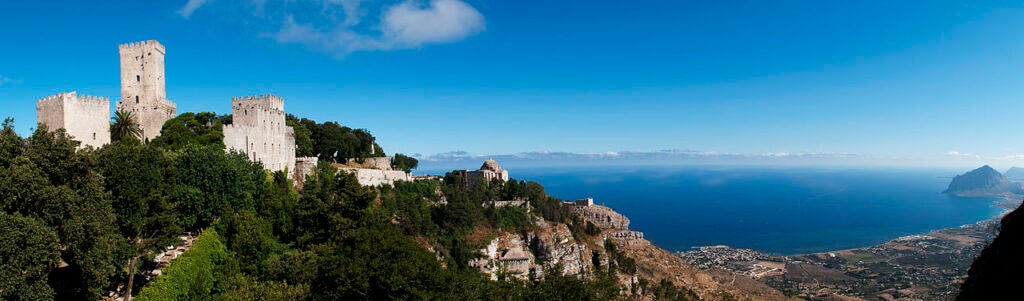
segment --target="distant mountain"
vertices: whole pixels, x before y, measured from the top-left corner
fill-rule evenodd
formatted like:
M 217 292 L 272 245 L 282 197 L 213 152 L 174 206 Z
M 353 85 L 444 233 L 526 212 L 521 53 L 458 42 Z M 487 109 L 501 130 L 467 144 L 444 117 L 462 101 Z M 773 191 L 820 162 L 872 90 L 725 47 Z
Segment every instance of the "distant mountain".
M 1024 288 L 1020 287 L 1024 280 L 1024 254 L 1024 208 L 1024 203 L 1022 206 L 1003 217 L 999 233 L 989 246 L 983 249 L 980 256 L 976 258 L 969 269 L 967 277 L 961 286 L 961 290 L 956 300 L 1007 300 L 1007 296 L 1024 296 Z
M 981 167 L 964 174 L 956 176 L 949 185 L 945 193 L 961 196 L 991 196 L 1009 193 L 1021 193 L 1021 185 L 1010 181 L 1003 175 L 988 165 Z
M 1024 181 L 1024 168 L 1018 167 L 1012 167 L 1004 173 L 1004 175 L 1008 180 L 1015 181 Z

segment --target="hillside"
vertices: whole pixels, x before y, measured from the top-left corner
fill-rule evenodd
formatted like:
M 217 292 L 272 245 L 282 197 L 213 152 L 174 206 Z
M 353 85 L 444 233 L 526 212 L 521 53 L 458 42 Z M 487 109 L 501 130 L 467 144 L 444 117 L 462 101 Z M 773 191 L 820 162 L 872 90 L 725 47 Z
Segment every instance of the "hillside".
M 986 165 L 963 174 L 954 177 L 948 187 L 943 193 L 951 194 L 961 196 L 992 196 L 1007 193 L 1021 193 L 1021 185 L 1011 182 L 999 172 L 987 165 Z

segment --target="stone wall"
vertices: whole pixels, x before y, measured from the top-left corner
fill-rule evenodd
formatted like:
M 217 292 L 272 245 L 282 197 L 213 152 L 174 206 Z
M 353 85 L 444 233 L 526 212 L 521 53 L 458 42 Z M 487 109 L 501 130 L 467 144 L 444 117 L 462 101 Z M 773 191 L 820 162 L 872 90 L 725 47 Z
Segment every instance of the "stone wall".
M 630 222 L 629 219 L 624 216 L 605 206 L 599 205 L 593 205 L 591 206 L 574 206 L 572 207 L 575 213 L 586 220 L 593 223 L 597 226 L 603 229 L 612 229 L 627 230 Z
M 296 185 L 301 185 L 305 180 L 307 176 L 312 174 L 315 172 L 318 162 L 318 157 L 297 157 L 296 159 L 295 166 L 292 177 Z
M 167 99 L 166 93 L 164 65 L 165 47 L 155 40 L 149 40 L 119 45 L 121 86 L 121 99 L 117 104 L 117 110 L 131 112 L 141 126 L 143 140 L 151 140 L 159 135 L 163 125 L 166 121 L 176 116 L 176 104 Z
M 75 92 L 68 92 L 50 96 L 37 100 L 37 122 L 46 125 L 51 131 L 62 128 L 71 136 L 82 143 L 80 147 L 90 146 L 98 148 L 105 144 L 110 143 L 110 109 L 109 98 L 84 95 L 79 95 Z
M 227 148 L 243 152 L 253 161 L 263 162 L 265 168 L 274 171 L 279 171 L 288 168 L 294 169 L 295 160 L 295 151 L 294 132 L 293 128 L 285 124 L 285 114 L 283 108 L 283 98 L 268 94 L 255 96 L 239 97 L 232 99 L 232 124 L 223 126 L 224 142 Z
M 340 168 L 339 171 L 354 173 L 361 185 L 366 186 L 380 186 L 384 184 L 392 185 L 397 181 L 412 181 L 412 177 L 410 174 L 403 171 L 371 169 L 351 168 Z

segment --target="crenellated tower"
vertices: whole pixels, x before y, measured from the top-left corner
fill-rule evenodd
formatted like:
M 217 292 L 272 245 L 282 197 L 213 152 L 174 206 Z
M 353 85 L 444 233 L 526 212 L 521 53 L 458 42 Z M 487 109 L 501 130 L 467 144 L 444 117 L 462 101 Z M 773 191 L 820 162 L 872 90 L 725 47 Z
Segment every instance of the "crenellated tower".
M 176 116 L 176 104 L 166 98 L 166 94 L 164 62 L 165 52 L 165 47 L 156 40 L 149 40 L 119 45 L 121 81 L 121 99 L 117 104 L 117 110 L 130 112 L 139 122 L 142 133 L 140 139 L 151 140 L 159 135 L 163 124 L 168 120 Z
M 76 94 L 76 92 L 65 92 L 39 99 L 36 104 L 37 114 L 37 123 L 46 125 L 49 130 L 65 129 L 68 134 L 82 143 L 79 147 L 91 146 L 98 148 L 105 144 L 110 143 L 109 121 L 110 119 L 109 98 Z
M 283 99 L 277 96 L 269 94 L 232 98 L 232 124 L 224 125 L 223 131 L 225 147 L 244 153 L 253 161 L 263 162 L 265 168 L 275 171 L 283 170 L 287 168 L 294 170 L 295 164 L 295 150 L 294 131 L 292 127 L 286 125 Z

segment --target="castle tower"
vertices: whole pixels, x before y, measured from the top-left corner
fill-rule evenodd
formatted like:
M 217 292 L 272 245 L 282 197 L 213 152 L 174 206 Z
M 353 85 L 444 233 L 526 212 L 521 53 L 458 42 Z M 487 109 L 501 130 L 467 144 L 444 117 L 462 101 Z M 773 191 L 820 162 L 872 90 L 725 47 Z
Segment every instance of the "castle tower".
M 37 123 L 46 125 L 51 131 L 63 128 L 71 136 L 82 143 L 81 147 L 90 146 L 98 148 L 105 144 L 110 143 L 110 119 L 109 98 L 83 95 L 79 95 L 75 92 L 68 92 L 50 96 L 37 100 Z
M 164 65 L 165 47 L 156 40 L 119 44 L 121 83 L 121 98 L 117 105 L 117 110 L 130 112 L 138 121 L 142 130 L 142 135 L 139 139 L 150 140 L 158 136 L 163 125 L 166 121 L 176 116 L 176 104 L 167 99 L 166 94 Z
M 253 161 L 261 161 L 268 170 L 279 171 L 289 167 L 290 171 L 295 171 L 295 150 L 294 131 L 292 127 L 286 125 L 283 99 L 275 95 L 267 94 L 232 98 L 232 124 L 223 126 L 224 142 L 226 147 L 244 153 Z

